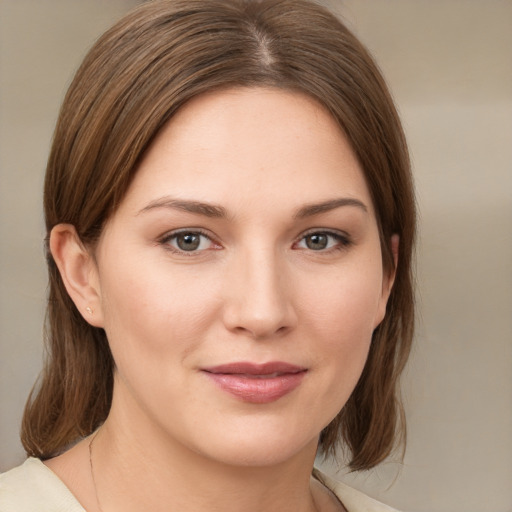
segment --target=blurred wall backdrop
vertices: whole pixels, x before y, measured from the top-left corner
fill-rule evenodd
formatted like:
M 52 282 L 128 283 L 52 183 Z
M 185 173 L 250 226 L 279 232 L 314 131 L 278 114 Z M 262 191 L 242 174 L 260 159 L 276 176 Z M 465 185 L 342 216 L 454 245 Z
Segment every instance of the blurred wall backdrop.
M 404 463 L 389 462 L 368 473 L 348 475 L 333 461 L 326 461 L 324 469 L 405 512 L 512 512 L 512 0 L 323 0 L 339 13 L 374 53 L 391 86 L 408 135 L 414 166 L 420 215 L 420 237 L 418 249 L 418 328 L 414 352 L 403 383 L 409 424 L 408 447 Z M 65 89 L 88 47 L 102 31 L 137 2 L 133 0 L 0 0 L 0 472 L 20 463 L 24 457 L 17 435 L 25 399 L 41 367 L 41 344 L 46 280 L 42 244 L 44 234 L 41 210 L 42 180 L 52 131 Z

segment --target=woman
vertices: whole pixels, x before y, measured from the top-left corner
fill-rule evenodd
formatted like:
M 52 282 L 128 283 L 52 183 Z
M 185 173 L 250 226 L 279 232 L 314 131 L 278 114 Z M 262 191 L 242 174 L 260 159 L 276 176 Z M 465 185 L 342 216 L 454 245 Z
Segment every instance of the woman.
M 413 302 L 410 265 L 414 234 L 414 203 L 406 145 L 396 112 L 380 73 L 364 48 L 336 18 L 315 4 L 300 0 L 166 0 L 147 3 L 116 24 L 92 48 L 71 84 L 60 113 L 46 175 L 45 197 L 50 283 L 47 334 L 50 353 L 41 382 L 27 404 L 21 436 L 29 458 L 25 464 L 0 477 L 1 511 L 42 509 L 97 512 L 141 510 L 348 511 L 390 509 L 312 469 L 317 449 L 332 454 L 340 442 L 353 470 L 367 469 L 381 462 L 403 437 L 404 429 L 396 386 L 409 352 L 413 327 Z

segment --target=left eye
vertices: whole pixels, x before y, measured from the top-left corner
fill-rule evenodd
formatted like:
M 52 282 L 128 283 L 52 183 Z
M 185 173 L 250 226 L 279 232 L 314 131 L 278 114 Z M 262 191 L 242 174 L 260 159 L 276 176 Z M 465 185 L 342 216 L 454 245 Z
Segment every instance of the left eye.
M 171 235 L 164 240 L 164 243 L 168 244 L 173 248 L 181 252 L 196 252 L 208 249 L 213 246 L 212 240 L 207 236 L 199 232 L 188 231 L 176 233 Z
M 340 234 L 328 232 L 314 232 L 305 236 L 298 242 L 297 247 L 303 249 L 307 249 L 315 251 L 324 251 L 336 247 L 348 245 L 348 240 Z

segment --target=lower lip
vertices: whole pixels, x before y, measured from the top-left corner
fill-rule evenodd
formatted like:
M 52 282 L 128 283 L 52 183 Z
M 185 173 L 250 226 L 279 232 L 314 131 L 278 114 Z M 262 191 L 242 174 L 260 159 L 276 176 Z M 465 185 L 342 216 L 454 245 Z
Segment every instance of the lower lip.
M 223 390 L 246 402 L 258 404 L 270 403 L 276 401 L 291 392 L 299 386 L 306 372 L 303 371 L 295 373 L 289 373 L 267 378 L 263 377 L 252 377 L 240 374 L 227 374 L 204 372 L 211 379 Z

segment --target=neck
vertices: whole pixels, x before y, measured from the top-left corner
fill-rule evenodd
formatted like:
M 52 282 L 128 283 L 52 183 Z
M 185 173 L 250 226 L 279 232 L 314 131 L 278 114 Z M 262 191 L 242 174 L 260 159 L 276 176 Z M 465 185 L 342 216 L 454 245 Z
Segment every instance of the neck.
M 116 418 L 111 416 L 102 427 L 94 441 L 93 457 L 97 497 L 102 510 L 121 510 L 128 512 L 149 508 L 155 512 L 166 511 L 172 508 L 184 512 L 203 510 L 229 512 L 312 512 L 316 510 L 315 501 L 310 484 L 310 476 L 316 450 L 316 440 L 309 443 L 302 451 L 286 461 L 279 461 L 264 466 L 236 465 L 221 462 L 205 457 L 174 441 L 167 439 L 165 435 L 129 422 L 118 422 Z

